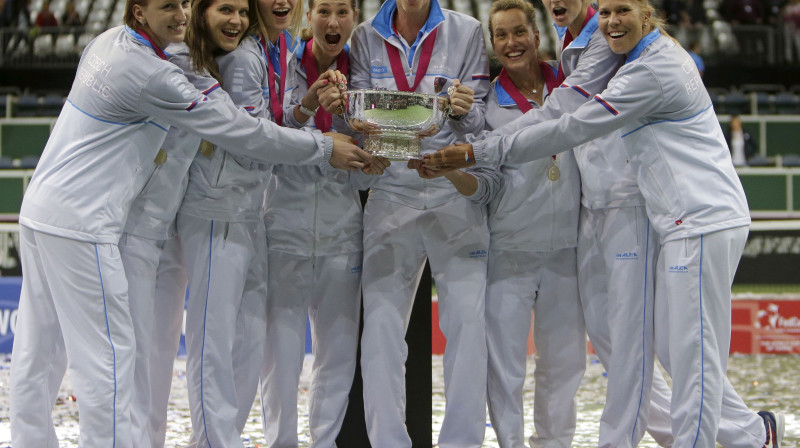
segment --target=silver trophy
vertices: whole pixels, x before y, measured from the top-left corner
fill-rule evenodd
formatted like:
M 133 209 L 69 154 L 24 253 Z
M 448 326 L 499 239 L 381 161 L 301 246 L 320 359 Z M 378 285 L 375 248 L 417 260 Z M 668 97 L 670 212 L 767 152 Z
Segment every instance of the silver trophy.
M 393 160 L 421 159 L 420 151 L 422 138 L 434 135 L 442 128 L 450 111 L 449 97 L 429 94 L 382 90 L 353 90 L 341 92 L 344 98 L 344 117 L 351 129 L 364 135 L 364 149 L 369 152 Z

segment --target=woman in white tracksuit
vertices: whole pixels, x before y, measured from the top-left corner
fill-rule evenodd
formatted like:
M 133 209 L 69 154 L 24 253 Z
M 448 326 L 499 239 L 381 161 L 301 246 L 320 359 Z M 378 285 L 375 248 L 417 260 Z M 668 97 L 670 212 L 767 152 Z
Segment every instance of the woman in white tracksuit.
M 746 200 L 706 90 L 689 55 L 659 29 L 652 7 L 643 0 L 602 0 L 599 7 L 600 27 L 614 53 L 627 55 L 627 60 L 604 91 L 572 113 L 527 128 L 505 139 L 500 156 L 502 163 L 517 163 L 530 160 L 589 141 L 612 130 L 621 129 L 623 146 L 637 175 L 638 185 L 645 199 L 647 212 L 661 245 L 657 263 L 655 297 L 659 325 L 665 321 L 666 329 L 657 331 L 659 358 L 673 378 L 672 429 L 676 446 L 714 447 L 717 436 L 725 446 L 778 446 L 783 428 L 771 412 L 749 412 L 725 377 L 730 339 L 730 285 L 747 236 L 750 219 Z M 723 411 L 740 429 L 735 438 L 719 423 Z M 459 148 L 445 149 L 454 159 L 470 152 L 469 144 Z M 474 158 L 485 161 L 484 152 L 474 151 Z
M 236 110 L 230 102 L 206 97 L 186 80 L 177 66 L 167 61 L 162 49 L 169 42 L 182 42 L 188 3 L 175 0 L 129 1 L 126 6 L 126 24 L 101 33 L 84 51 L 71 92 L 53 130 L 23 200 L 20 217 L 24 277 L 11 368 L 11 433 L 14 447 L 57 447 L 58 443 L 50 415 L 68 359 L 81 419 L 80 445 L 87 447 L 133 447 L 129 411 L 134 388 L 134 332 L 128 304 L 127 282 L 117 246 L 133 200 L 144 187 L 153 162 L 171 124 L 189 130 L 213 142 L 237 148 L 238 152 L 272 162 L 318 164 L 330 158 L 337 167 L 356 166 L 369 156 L 347 143 L 311 133 L 280 129 L 266 120 L 258 120 Z
M 134 381 L 137 392 L 131 406 L 132 433 L 136 447 L 159 447 L 164 446 L 169 393 L 173 376 L 173 365 L 180 339 L 187 282 L 180 242 L 176 235 L 175 218 L 188 183 L 188 170 L 200 146 L 201 138 L 174 126 L 169 132 L 152 166 L 152 173 L 145 187 L 133 203 L 119 245 L 120 253 L 129 287 L 129 299 L 136 340 L 136 356 Z M 168 46 L 169 61 L 179 66 L 195 87 L 211 97 L 225 97 L 216 78 L 210 75 L 204 64 L 217 52 L 234 50 L 240 39 L 225 39 L 223 32 L 239 29 L 241 37 L 249 24 L 247 0 L 200 0 L 193 4 L 187 34 L 187 42 Z M 195 56 L 194 60 L 190 59 L 190 46 Z
M 266 300 L 267 296 L 266 237 L 263 221 L 266 190 L 272 166 L 253 159 L 236 156 L 226 148 L 205 146 L 197 156 L 189 171 L 189 185 L 178 216 L 178 231 L 182 241 L 189 281 L 189 297 L 186 322 L 187 378 L 193 425 L 192 444 L 197 447 L 242 446 L 240 437 L 257 393 L 266 337 Z M 253 20 L 247 34 L 235 50 L 216 58 L 221 84 L 236 105 L 252 115 L 282 124 L 285 63 L 280 62 L 290 57 L 286 42 L 292 43 L 291 36 L 278 28 L 276 36 L 267 40 L 260 30 L 261 15 L 272 14 L 255 1 L 251 1 Z M 291 15 L 283 18 L 288 27 Z M 279 46 L 272 45 L 271 41 L 281 41 Z
M 534 422 L 536 432 L 528 439 L 531 447 L 571 447 L 577 419 L 576 393 L 584 373 L 586 362 L 586 338 L 578 289 L 576 252 L 580 193 L 580 175 L 573 153 L 566 152 L 553 157 L 523 164 L 502 166 L 499 180 L 475 174 L 473 170 L 446 175 L 458 186 L 470 172 L 488 193 L 472 199 L 488 201 L 491 236 L 486 301 L 486 331 L 488 351 L 488 394 L 489 414 L 500 446 L 504 448 L 520 448 L 525 446 L 524 430 L 523 389 L 526 375 L 527 343 L 531 323 L 530 312 L 534 311 L 534 338 L 537 354 L 535 373 Z M 537 60 L 539 40 L 533 5 L 522 0 L 498 0 L 490 8 L 489 27 L 494 54 L 504 67 L 486 98 L 486 129 L 491 130 L 501 127 L 533 108 L 540 108 L 548 92 L 558 87 L 555 66 Z M 475 195 L 471 187 L 461 193 Z
M 312 447 L 333 448 L 344 418 L 356 364 L 360 310 L 362 243 L 362 211 L 358 190 L 368 188 L 361 177 L 350 177 L 347 172 L 325 174 L 319 167 L 303 167 L 276 165 L 267 191 L 266 222 L 268 263 L 267 337 L 261 390 L 266 442 L 272 448 L 298 447 L 297 391 L 305 353 L 306 321 L 310 320 L 311 326 L 313 362 L 308 414 Z M 284 110 L 284 125 L 297 128 L 307 126 L 326 132 L 332 130 L 332 115 L 322 107 L 318 92 L 327 85 L 328 75 L 337 70 L 336 78 L 347 76 L 349 63 L 347 42 L 355 24 L 358 11 L 355 0 L 309 0 L 307 15 L 311 29 L 303 29 L 295 52 L 288 65 L 287 85 L 291 90 L 290 106 Z
M 608 372 L 606 400 L 600 422 L 598 447 L 629 447 L 637 444 L 646 429 L 661 446 L 671 446 L 673 442 L 669 416 L 670 390 L 659 370 L 653 369 L 652 382 L 646 380 L 653 358 L 642 347 L 652 345 L 643 335 L 651 335 L 654 292 L 653 277 L 658 245 L 644 209 L 644 199 L 639 191 L 634 173 L 623 151 L 605 151 L 619 144 L 620 135 L 617 131 L 576 147 L 574 152 L 581 174 L 582 191 L 578 241 L 578 268 L 579 286 L 587 332 L 597 356 Z M 548 106 L 570 112 L 587 100 L 586 95 L 598 94 L 625 59 L 613 53 L 599 30 L 594 9 L 582 0 L 562 0 L 546 2 L 558 34 L 557 49 L 563 88 Z M 651 390 L 650 406 L 643 406 L 642 396 L 645 389 Z
M 657 370 L 652 382 L 652 399 L 649 407 L 641 406 L 640 398 L 643 390 L 651 387 L 644 379 L 643 370 L 652 365 L 652 355 L 644 357 L 642 334 L 652 334 L 652 320 L 642 319 L 645 312 L 652 316 L 653 303 L 652 272 L 654 268 L 655 243 L 647 245 L 648 234 L 652 235 L 644 210 L 644 200 L 639 192 L 633 172 L 623 151 L 610 152 L 603 149 L 618 145 L 619 133 L 613 133 L 576 147 L 574 152 L 581 174 L 581 215 L 578 239 L 578 273 L 580 294 L 587 332 L 599 359 L 610 373 L 604 412 L 600 422 L 599 447 L 621 447 L 635 445 L 645 427 L 662 446 L 670 446 L 672 442 L 669 419 L 669 388 Z M 600 92 L 622 63 L 623 58 L 611 52 L 597 25 L 597 16 L 586 0 L 552 0 L 545 3 L 559 34 L 557 49 L 559 64 L 556 78 L 561 87 L 552 91 L 545 104 L 487 135 L 488 139 L 472 143 L 479 148 L 494 148 L 497 137 L 575 109 L 588 100 L 587 96 Z
M 489 236 L 484 209 L 463 198 L 446 179 L 425 180 L 401 165 L 389 168 L 373 185 L 364 213 L 364 257 L 362 279 L 364 306 L 364 329 L 361 342 L 361 361 L 366 419 L 369 437 L 374 447 L 411 447 L 411 442 L 405 426 L 405 390 L 404 363 L 408 355 L 404 339 L 417 287 L 427 257 L 437 286 L 440 313 L 439 324 L 447 340 L 444 361 L 447 403 L 438 445 L 443 448 L 481 446 L 485 434 L 486 360 L 484 298 Z M 483 98 L 488 90 L 489 83 L 483 35 L 479 22 L 468 16 L 441 8 L 438 0 L 389 0 L 384 2 L 376 16 L 360 25 L 353 34 L 349 88 L 402 90 L 433 94 L 444 84 L 444 91 L 457 80 L 463 82 L 451 98 L 455 107 L 454 118 L 448 120 L 439 133 L 422 141 L 422 151 L 427 152 L 455 140 L 453 128 L 474 132 L 483 127 Z

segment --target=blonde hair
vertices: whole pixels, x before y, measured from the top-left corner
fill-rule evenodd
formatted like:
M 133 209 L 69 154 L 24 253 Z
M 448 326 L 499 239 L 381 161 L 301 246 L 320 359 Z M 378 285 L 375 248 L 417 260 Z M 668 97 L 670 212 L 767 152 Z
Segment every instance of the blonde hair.
M 255 11 L 255 20 L 251 20 L 247 33 L 262 36 L 267 39 L 269 35 L 267 27 L 260 10 L 259 1 L 253 1 L 251 10 Z M 287 31 L 293 36 L 296 36 L 302 22 L 302 7 L 296 7 L 303 5 L 298 1 L 296 5 L 292 10 L 291 14 L 293 14 L 290 25 Z M 286 43 L 290 45 L 291 41 Z
M 305 27 L 300 30 L 299 35 L 300 39 L 305 42 L 310 41 L 313 37 L 313 30 L 309 27 Z M 358 12 L 357 0 L 350 0 L 350 6 L 355 15 Z M 314 7 L 316 0 L 308 0 L 307 5 L 308 11 L 312 11 Z
M 493 17 L 496 12 L 507 11 L 517 9 L 523 12 L 528 23 L 534 32 L 538 32 L 538 28 L 536 22 L 536 10 L 530 2 L 523 0 L 496 0 L 492 5 L 489 12 L 489 24 L 488 24 L 490 40 L 492 44 L 494 38 Z
M 646 15 L 649 13 L 647 33 L 651 32 L 656 29 L 659 29 L 660 33 L 670 38 L 677 43 L 677 41 L 665 30 L 666 23 L 662 17 L 658 13 L 653 5 L 647 0 L 629 0 L 632 2 Z

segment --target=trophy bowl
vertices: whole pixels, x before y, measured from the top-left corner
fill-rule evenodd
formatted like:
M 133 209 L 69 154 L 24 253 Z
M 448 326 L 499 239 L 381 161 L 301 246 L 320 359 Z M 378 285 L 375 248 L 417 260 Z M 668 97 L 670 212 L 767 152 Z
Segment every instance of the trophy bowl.
M 434 135 L 442 128 L 450 111 L 449 97 L 445 96 L 407 92 L 380 90 L 350 90 L 342 92 L 345 104 L 344 117 L 351 129 L 364 135 L 364 151 L 393 160 L 407 160 L 421 158 L 420 150 L 422 138 Z

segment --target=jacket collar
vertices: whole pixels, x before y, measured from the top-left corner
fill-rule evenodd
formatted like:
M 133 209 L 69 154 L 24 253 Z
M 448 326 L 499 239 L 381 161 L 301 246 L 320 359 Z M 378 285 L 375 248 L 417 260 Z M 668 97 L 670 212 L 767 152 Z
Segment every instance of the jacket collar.
M 388 40 L 391 36 L 395 35 L 393 24 L 393 19 L 397 9 L 396 0 L 386 0 L 372 21 L 372 26 L 384 39 Z M 438 0 L 430 0 L 430 12 L 427 20 L 420 32 L 420 36 L 429 33 L 439 24 L 445 20 L 444 15 Z
M 598 29 L 598 14 L 595 13 L 582 29 L 577 38 L 574 39 L 572 43 L 570 43 L 569 47 L 580 48 L 585 48 L 588 44 L 593 34 Z M 560 27 L 554 24 L 553 25 L 560 40 L 563 42 L 564 36 L 568 29 L 567 27 Z
M 639 57 L 646 47 L 647 47 L 662 35 L 657 27 L 647 35 L 642 38 L 637 44 L 629 53 L 625 63 L 633 62 Z

